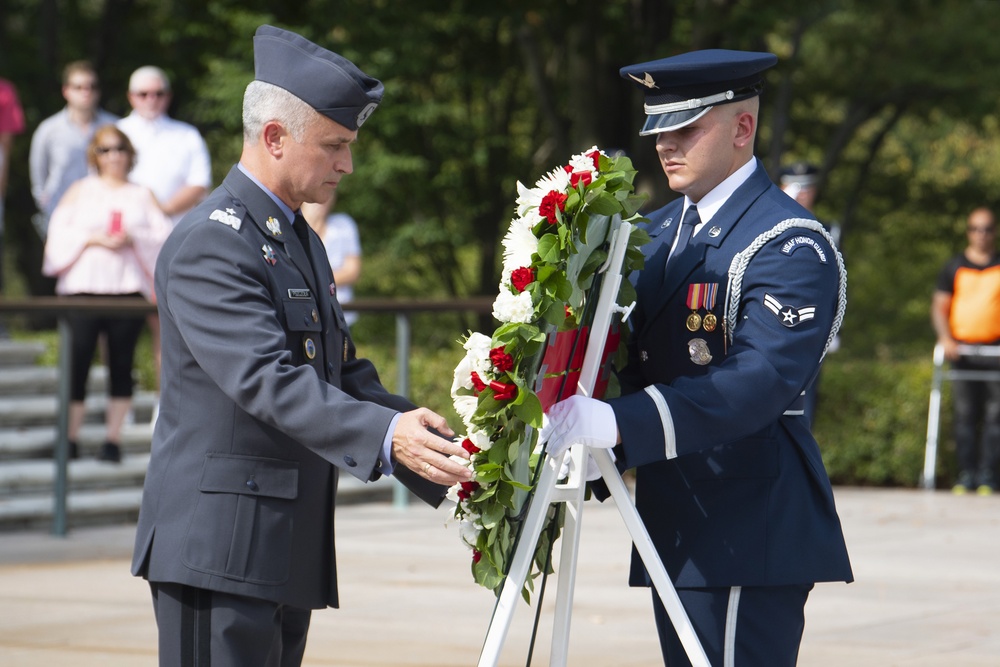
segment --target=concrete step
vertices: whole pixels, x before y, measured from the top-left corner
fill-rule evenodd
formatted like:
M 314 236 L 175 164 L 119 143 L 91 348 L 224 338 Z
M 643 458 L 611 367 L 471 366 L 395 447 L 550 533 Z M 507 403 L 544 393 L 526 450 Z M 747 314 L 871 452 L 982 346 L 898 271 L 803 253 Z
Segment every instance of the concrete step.
M 59 389 L 58 384 L 58 371 L 57 367 L 37 366 L 11 366 L 0 369 L 0 396 L 57 395 Z M 91 369 L 88 378 L 88 394 L 102 393 L 106 391 L 107 383 L 107 367 L 94 365 Z
M 70 494 L 84 490 L 122 488 L 120 487 L 141 488 L 148 466 L 149 456 L 148 452 L 144 454 L 125 454 L 119 464 L 83 458 L 68 462 L 67 481 Z M 55 463 L 51 460 L 33 460 L 27 461 L 7 462 L 0 466 L 0 498 L 30 495 L 36 493 L 45 493 L 51 496 L 55 478 Z
M 0 429 L 0 463 L 24 459 L 52 458 L 57 435 L 55 426 L 39 426 L 13 429 Z M 120 444 L 124 453 L 149 453 L 152 434 L 152 425 L 148 423 L 127 424 L 122 427 Z M 95 457 L 105 437 L 105 429 L 102 422 L 82 425 L 78 442 L 79 454 L 82 459 Z
M 0 428 L 11 429 L 57 424 L 58 398 L 50 395 L 30 396 L 16 395 L 14 396 L 0 396 Z M 135 423 L 149 422 L 158 399 L 154 392 L 137 392 L 133 397 L 133 413 Z M 87 421 L 102 421 L 107 400 L 107 396 L 103 394 L 89 394 L 86 400 Z
M 36 364 L 39 358 L 45 353 L 47 348 L 45 343 L 33 341 L 17 341 L 9 339 L 0 339 L 0 366 L 20 366 Z

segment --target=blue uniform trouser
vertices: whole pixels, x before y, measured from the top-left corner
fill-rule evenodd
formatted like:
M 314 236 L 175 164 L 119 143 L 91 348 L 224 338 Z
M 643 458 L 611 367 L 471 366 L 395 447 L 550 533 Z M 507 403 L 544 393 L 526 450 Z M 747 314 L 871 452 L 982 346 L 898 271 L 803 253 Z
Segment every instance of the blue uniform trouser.
M 804 626 L 804 605 L 813 585 L 692 589 L 677 589 L 678 595 L 713 667 L 795 667 Z M 669 667 L 687 667 L 691 664 L 657 593 L 653 589 L 654 613 L 665 665 Z

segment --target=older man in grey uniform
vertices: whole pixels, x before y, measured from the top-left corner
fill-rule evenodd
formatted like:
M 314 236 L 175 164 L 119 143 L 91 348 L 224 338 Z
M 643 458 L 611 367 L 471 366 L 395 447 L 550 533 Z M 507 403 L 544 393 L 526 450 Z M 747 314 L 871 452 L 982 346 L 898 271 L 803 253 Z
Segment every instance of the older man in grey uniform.
M 218 189 L 181 221 L 160 253 L 155 280 L 163 338 L 162 397 L 138 526 L 132 572 L 149 580 L 159 629 L 160 665 L 300 665 L 312 609 L 338 605 L 333 524 L 338 468 L 366 481 L 408 468 L 435 485 L 432 491 L 469 478 L 470 471 L 447 457 L 467 456 L 460 446 L 430 431 L 453 435 L 442 417 L 385 391 L 369 361 L 358 359 L 330 280 L 331 271 L 320 241 L 297 212 L 302 202 L 325 201 L 352 167 L 351 148 L 359 128 L 380 102 L 384 86 L 345 59 L 287 31 L 261 25 L 254 39 L 255 77 L 244 96 L 244 146 L 240 161 Z

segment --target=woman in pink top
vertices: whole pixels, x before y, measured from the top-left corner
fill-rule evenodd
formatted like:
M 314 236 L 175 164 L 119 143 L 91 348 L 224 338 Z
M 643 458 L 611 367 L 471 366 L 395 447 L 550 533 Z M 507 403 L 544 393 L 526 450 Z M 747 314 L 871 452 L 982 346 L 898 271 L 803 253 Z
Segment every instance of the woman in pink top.
M 88 162 L 97 173 L 79 180 L 67 191 L 52 215 L 44 253 L 43 274 L 57 277 L 56 294 L 72 296 L 130 297 L 143 296 L 153 301 L 152 278 L 156 257 L 171 228 L 171 224 L 148 189 L 128 182 L 127 176 L 135 161 L 135 152 L 126 135 L 112 124 L 98 129 L 88 148 Z M 68 431 L 71 457 L 77 456 L 79 431 L 85 416 L 84 402 L 90 365 L 101 333 L 106 335 L 110 384 L 106 420 L 106 439 L 98 455 L 101 460 L 119 462 L 121 457 L 120 436 L 121 426 L 131 407 L 134 352 L 144 324 L 144 317 L 79 313 L 68 318 L 72 338 L 71 355 L 71 397 Z

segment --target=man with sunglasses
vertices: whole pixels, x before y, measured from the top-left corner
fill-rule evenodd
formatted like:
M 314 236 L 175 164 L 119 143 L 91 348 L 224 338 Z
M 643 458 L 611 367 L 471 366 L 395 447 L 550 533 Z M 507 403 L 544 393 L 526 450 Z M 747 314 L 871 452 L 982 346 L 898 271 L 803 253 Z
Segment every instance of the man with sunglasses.
M 42 122 L 32 136 L 29 159 L 31 189 L 39 214 L 33 221 L 41 238 L 45 239 L 49 217 L 71 184 L 87 175 L 87 148 L 97 129 L 102 126 L 115 123 L 119 117 L 100 108 L 100 90 L 98 76 L 92 64 L 86 61 L 73 61 L 64 68 L 62 82 L 62 95 L 67 105 L 60 111 Z
M 989 208 L 978 207 L 968 216 L 967 229 L 968 244 L 964 251 L 950 260 L 941 271 L 933 297 L 931 314 L 938 341 L 955 371 L 1000 371 L 996 356 L 963 356 L 958 349 L 962 345 L 1000 345 L 1000 263 L 995 244 L 995 216 Z M 956 451 L 960 472 L 953 490 L 956 494 L 964 494 L 974 489 L 979 495 L 990 495 L 996 488 L 996 468 L 1000 458 L 1000 381 L 985 379 L 961 379 L 953 381 L 952 390 Z
M 207 194 L 212 184 L 210 157 L 205 141 L 194 126 L 171 118 L 167 113 L 172 99 L 170 82 L 165 72 L 158 67 L 144 66 L 134 71 L 129 80 L 128 99 L 133 111 L 117 124 L 129 137 L 137 152 L 137 162 L 130 176 L 130 180 L 151 189 L 164 211 L 175 223 Z

